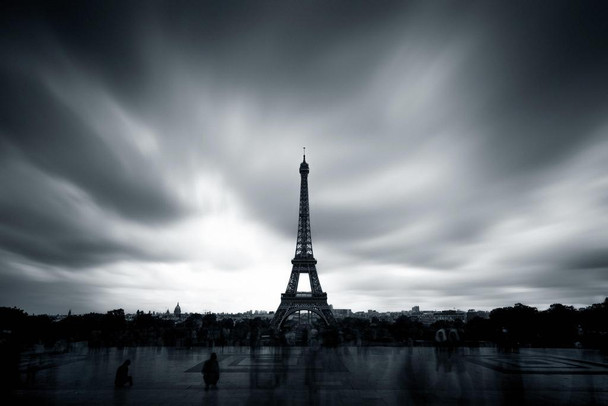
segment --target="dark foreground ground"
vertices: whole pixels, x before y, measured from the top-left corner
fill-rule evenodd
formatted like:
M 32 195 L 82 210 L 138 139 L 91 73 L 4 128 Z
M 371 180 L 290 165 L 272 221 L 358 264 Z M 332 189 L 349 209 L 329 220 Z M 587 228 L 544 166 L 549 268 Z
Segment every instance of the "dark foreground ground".
M 65 354 L 23 356 L 21 360 L 21 385 L 8 396 L 11 404 L 104 405 L 292 405 L 442 405 L 446 404 L 505 405 L 545 404 L 550 405 L 608 405 L 608 358 L 596 351 L 586 350 L 524 349 L 512 354 L 499 353 L 493 348 L 445 350 L 419 347 L 341 347 L 336 349 L 295 347 L 289 348 L 265 347 L 254 351 L 244 347 L 215 348 L 220 362 L 221 374 L 218 389 L 205 392 L 200 369 L 212 350 L 201 348 L 185 349 L 140 347 L 135 348 L 91 350 L 85 349 Z M 113 383 L 116 369 L 126 358 L 131 360 L 130 374 L 135 386 L 115 389 Z

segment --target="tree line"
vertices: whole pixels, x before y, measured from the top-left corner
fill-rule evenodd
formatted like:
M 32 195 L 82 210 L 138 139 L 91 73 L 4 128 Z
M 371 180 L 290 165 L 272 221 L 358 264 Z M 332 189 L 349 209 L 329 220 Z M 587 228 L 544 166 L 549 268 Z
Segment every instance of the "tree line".
M 429 325 L 423 324 L 416 317 L 400 316 L 392 322 L 375 317 L 369 319 L 348 317 L 338 320 L 336 327 L 327 328 L 320 324 L 315 329 L 302 330 L 297 342 L 302 345 L 314 337 L 327 346 L 348 345 L 428 345 L 436 343 L 439 330 L 453 332 L 458 339 L 457 345 L 495 345 L 506 348 L 526 347 L 597 348 L 607 351 L 608 347 L 608 297 L 603 302 L 579 309 L 561 304 L 554 304 L 544 311 L 518 303 L 510 307 L 497 308 L 491 311 L 488 319 L 475 318 L 465 323 L 458 320 L 453 322 L 439 321 Z M 176 346 L 181 347 L 237 345 L 243 346 L 278 345 L 286 343 L 284 335 L 275 333 L 270 327 L 269 320 L 257 317 L 250 319 L 219 318 L 214 314 L 192 314 L 182 319 L 174 320 L 139 311 L 129 320 L 122 309 L 111 310 L 104 314 L 96 313 L 69 316 L 59 320 L 47 315 L 30 315 L 18 308 L 0 307 L 1 343 L 17 345 L 22 351 L 38 344 L 46 348 L 67 351 L 72 343 L 85 341 L 90 348 L 113 346 Z

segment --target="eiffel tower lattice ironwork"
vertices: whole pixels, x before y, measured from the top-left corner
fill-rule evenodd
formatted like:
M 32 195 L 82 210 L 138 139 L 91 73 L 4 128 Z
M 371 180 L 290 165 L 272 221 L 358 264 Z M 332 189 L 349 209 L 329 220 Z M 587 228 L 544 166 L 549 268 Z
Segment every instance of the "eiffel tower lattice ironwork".
M 285 320 L 292 314 L 299 311 L 309 311 L 315 313 L 329 325 L 335 325 L 335 319 L 327 300 L 327 294 L 322 290 L 316 268 L 317 262 L 313 255 L 309 210 L 308 189 L 308 179 L 309 167 L 304 155 L 299 170 L 301 177 L 300 199 L 298 229 L 295 256 L 292 262 L 293 266 L 290 278 L 285 293 L 281 294 L 281 302 L 271 322 L 272 328 L 279 329 Z M 308 274 L 311 288 L 311 292 L 297 292 L 299 278 L 302 273 Z

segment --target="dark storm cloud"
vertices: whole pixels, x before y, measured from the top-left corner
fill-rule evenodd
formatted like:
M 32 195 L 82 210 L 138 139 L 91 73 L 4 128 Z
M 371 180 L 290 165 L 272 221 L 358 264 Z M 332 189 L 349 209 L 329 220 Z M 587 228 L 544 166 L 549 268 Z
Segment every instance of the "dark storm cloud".
M 483 118 L 479 129 L 487 139 L 487 145 L 481 152 L 487 161 L 482 161 L 483 167 L 499 176 L 530 176 L 531 172 L 556 165 L 587 142 L 604 120 L 608 100 L 598 85 L 607 83 L 608 45 L 606 41 L 605 14 L 596 3 L 558 3 L 545 7 L 539 3 L 529 7 L 498 7 L 499 19 L 494 19 L 493 36 L 483 46 L 483 59 L 471 63 L 477 78 L 483 86 L 489 86 L 489 94 L 481 111 Z M 476 70 L 476 62 L 481 62 Z
M 36 83 L 21 73 L 3 75 L 1 85 L 12 96 L 2 108 L 0 118 L 4 124 L 3 132 L 4 138 L 14 146 L 30 161 L 42 170 L 67 179 L 92 195 L 98 200 L 127 217 L 144 221 L 160 221 L 178 216 L 183 209 L 169 194 L 168 190 L 163 188 L 164 177 L 140 157 L 135 154 L 128 157 L 129 162 L 123 162 L 95 131 L 82 122 L 83 118 L 76 114 L 51 95 L 40 81 Z
M 110 306 L 122 307 L 124 303 L 104 303 L 103 297 L 99 295 L 99 290 L 96 286 L 75 281 L 65 278 L 59 278 L 50 280 L 30 279 L 14 273 L 7 274 L 5 267 L 2 278 L 3 292 L 1 305 L 12 307 L 16 303 L 27 303 L 27 308 L 30 313 L 34 313 L 59 314 L 66 314 L 70 308 L 76 313 L 84 313 L 97 310 L 110 310 Z M 69 302 L 65 301 L 67 295 Z
M 107 230 L 108 222 L 82 210 L 83 202 L 93 206 L 91 210 L 118 214 L 127 221 L 152 225 L 170 222 L 187 215 L 187 206 L 172 195 L 167 177 L 156 164 L 130 143 L 120 141 L 120 137 L 133 138 L 134 134 L 117 133 L 120 128 L 115 125 L 102 129 L 87 114 L 99 116 L 98 120 L 111 122 L 117 117 L 105 117 L 95 100 L 107 97 L 94 84 L 105 79 L 104 73 L 117 75 L 116 90 L 137 79 L 133 76 L 128 80 L 129 56 L 120 40 L 128 32 L 124 16 L 129 14 L 107 12 L 104 18 L 116 20 L 116 25 L 106 25 L 96 18 L 105 13 L 102 9 L 81 7 L 75 4 L 58 2 L 53 5 L 22 2 L 18 4 L 5 3 L 2 19 L 0 82 L 5 95 L 0 106 L 2 171 L 2 186 L 5 193 L 0 206 L 2 221 L 0 237 L 4 249 L 40 263 L 61 265 L 74 269 L 129 258 L 151 259 L 157 257 L 127 241 L 118 239 Z M 78 198 L 66 194 L 66 190 L 85 195 Z M 90 89 L 73 90 L 85 83 Z
M 348 133 L 335 157 L 331 173 L 313 164 L 310 182 L 329 184 L 322 176 L 331 176 L 331 182 L 338 183 L 345 179 L 355 179 L 378 168 L 378 163 L 405 161 L 423 144 L 443 132 L 467 132 L 465 140 L 472 140 L 476 155 L 467 163 L 469 172 L 453 178 L 455 188 L 433 198 L 457 202 L 443 210 L 441 235 L 452 235 L 457 239 L 474 237 L 495 217 L 517 205 L 518 195 L 525 195 L 539 185 L 529 183 L 535 172 L 551 170 L 591 141 L 603 123 L 607 97 L 598 83 L 606 83 L 606 43 L 601 14 L 591 6 L 556 4 L 548 9 L 537 5 L 512 8 L 495 4 L 468 7 L 458 18 L 448 18 L 447 14 L 427 14 L 424 23 L 410 25 L 406 14 L 389 19 L 391 30 L 377 31 L 373 39 L 366 38 L 353 47 L 355 53 L 364 56 L 368 50 L 375 65 L 381 65 L 382 52 L 409 41 L 408 34 L 416 34 L 415 38 L 429 47 L 423 54 L 413 54 L 423 66 L 434 67 L 442 52 L 459 52 L 460 43 L 471 43 L 464 57 L 449 75 L 450 86 L 428 106 L 429 110 L 394 129 L 383 117 L 382 104 L 375 106 L 356 101 L 374 98 L 368 86 L 372 64 L 353 64 L 352 70 L 340 69 L 328 74 L 353 75 L 348 92 L 344 93 L 332 87 L 329 97 L 323 97 L 322 82 L 308 81 L 303 95 L 287 87 L 283 92 L 299 99 L 311 94 L 317 106 L 328 106 L 338 98 L 353 109 L 342 117 L 337 133 Z M 433 212 L 434 201 L 405 216 L 409 199 L 402 199 L 403 213 L 385 212 L 386 216 L 368 215 L 369 207 L 353 214 L 348 208 L 338 207 L 335 212 L 315 213 L 323 225 L 331 218 L 333 224 L 324 235 L 341 232 L 346 239 L 359 235 L 359 230 L 387 232 L 381 224 L 396 225 Z M 304 66 L 316 77 L 323 77 L 332 65 L 323 63 L 323 52 L 302 52 L 316 62 Z M 277 212 L 274 205 L 261 198 L 256 210 L 264 217 L 273 218 Z M 322 45 L 327 48 L 332 40 L 334 49 L 349 49 L 349 39 L 333 36 Z M 456 135 L 444 136 L 437 148 L 451 149 L 459 140 Z M 407 79 L 406 74 L 386 78 L 387 85 L 399 89 L 399 81 Z M 479 206 L 499 206 L 495 212 L 469 213 L 479 210 Z M 367 150 L 349 156 L 349 149 L 357 148 L 357 144 L 366 144 Z M 303 112 L 318 112 L 319 107 L 303 105 Z M 280 226 L 287 235 L 292 229 L 292 221 Z M 433 247 L 442 247 L 442 238 L 429 241 Z M 444 112 L 437 103 L 443 100 L 450 104 Z M 381 89 L 381 95 L 391 94 L 393 89 Z M 253 187 L 247 190 L 248 196 L 256 192 Z M 422 70 L 418 79 L 424 79 L 426 73 Z M 409 62 L 406 46 L 404 61 Z M 320 135 L 317 143 L 324 144 Z
M 601 270 L 608 271 L 608 253 L 605 249 L 599 248 L 597 249 L 587 250 L 577 253 L 576 257 L 572 258 L 571 259 L 570 263 L 566 263 L 565 266 L 569 269 L 597 269 Z
M 105 228 L 104 219 L 95 216 L 96 206 L 74 188 L 64 178 L 56 177 L 51 173 L 45 173 L 28 162 L 22 155 L 9 148 L 1 150 L 2 159 L 0 181 L 4 192 L 0 200 L 0 241 L 4 249 L 43 264 L 51 264 L 74 268 L 108 262 L 123 258 L 155 258 L 156 256 L 144 249 L 132 245 L 127 241 L 119 241 L 110 235 Z

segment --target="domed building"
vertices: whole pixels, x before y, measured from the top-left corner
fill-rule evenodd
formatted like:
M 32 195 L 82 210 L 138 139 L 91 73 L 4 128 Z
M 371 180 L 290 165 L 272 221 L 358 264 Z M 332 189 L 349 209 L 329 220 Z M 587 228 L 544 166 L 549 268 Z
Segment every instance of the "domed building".
M 181 309 L 179 303 L 180 302 L 178 302 L 173 312 L 175 317 L 180 318 L 181 318 Z

